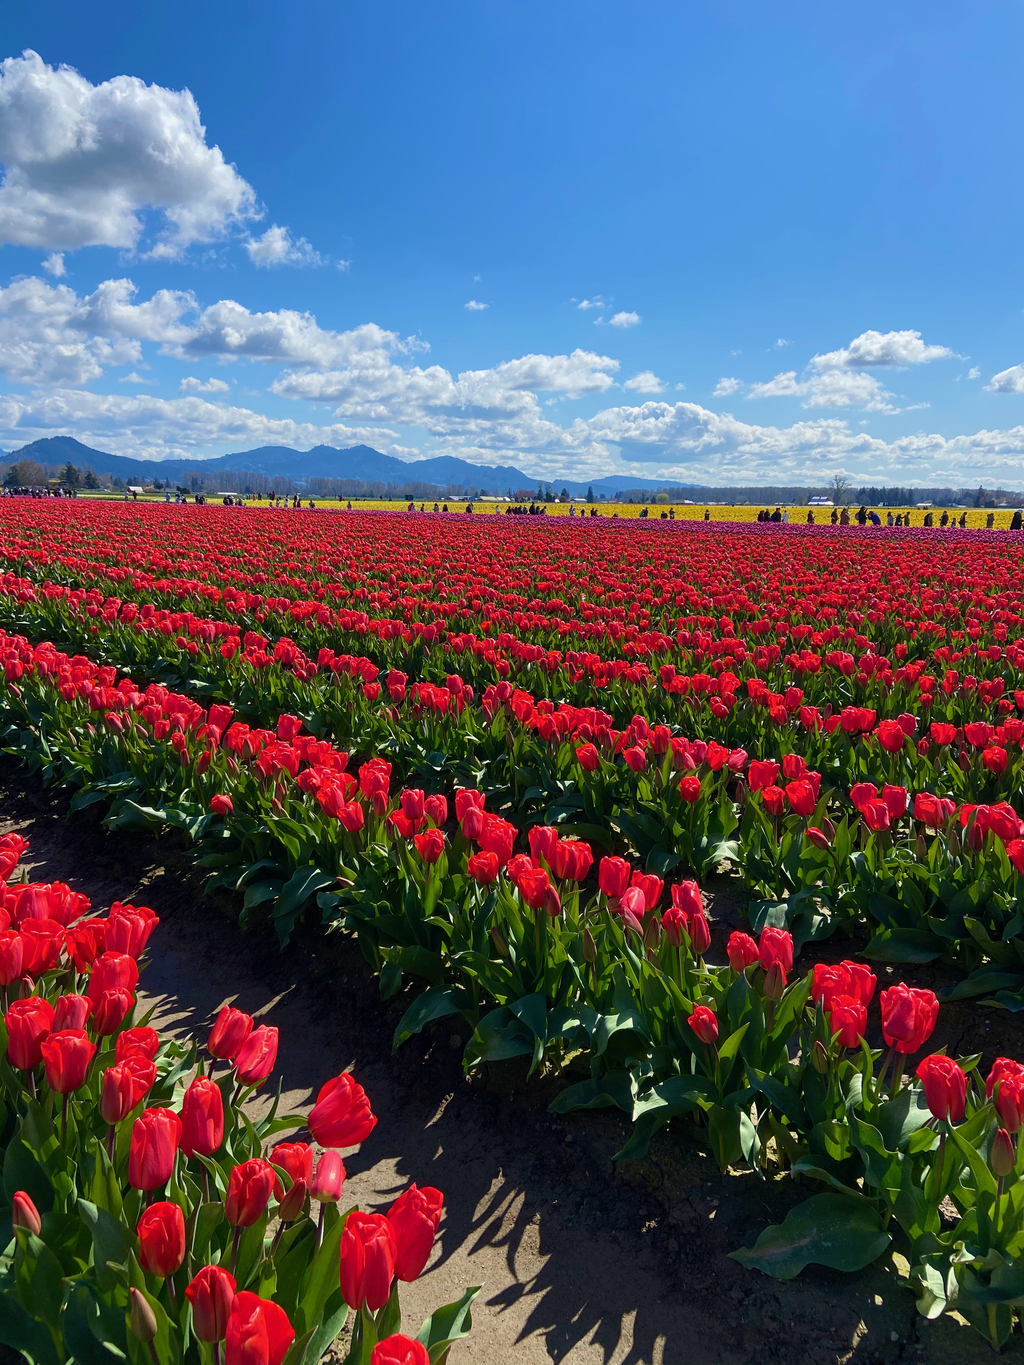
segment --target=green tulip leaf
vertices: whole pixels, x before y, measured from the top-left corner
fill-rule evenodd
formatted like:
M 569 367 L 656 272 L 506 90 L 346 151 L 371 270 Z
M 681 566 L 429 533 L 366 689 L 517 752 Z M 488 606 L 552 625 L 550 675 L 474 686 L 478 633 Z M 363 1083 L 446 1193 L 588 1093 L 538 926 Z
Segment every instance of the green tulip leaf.
M 793 1279 L 808 1264 L 819 1264 L 847 1272 L 861 1270 L 883 1253 L 891 1239 L 876 1209 L 869 1202 L 837 1193 L 824 1193 L 814 1196 L 790 1211 L 783 1223 L 765 1228 L 753 1249 L 742 1248 L 730 1254 L 741 1264 L 781 1280 Z
M 432 1365 L 436 1365 L 443 1360 L 451 1345 L 469 1335 L 472 1328 L 472 1304 L 479 1293 L 481 1286 L 467 1288 L 458 1301 L 438 1309 L 424 1321 L 415 1339 L 427 1348 Z

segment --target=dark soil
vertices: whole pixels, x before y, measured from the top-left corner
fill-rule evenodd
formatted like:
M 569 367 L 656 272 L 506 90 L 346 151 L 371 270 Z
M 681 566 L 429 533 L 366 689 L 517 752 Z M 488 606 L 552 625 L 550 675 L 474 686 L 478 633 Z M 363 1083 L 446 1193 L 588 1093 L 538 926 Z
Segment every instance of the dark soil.
M 546 1112 L 554 1090 L 545 1081 L 528 1083 L 518 1062 L 493 1066 L 483 1081 L 467 1082 L 460 1067 L 466 1027 L 447 1023 L 392 1054 L 390 1041 L 405 1004 L 380 1001 L 374 978 L 353 941 L 303 928 L 283 952 L 270 932 L 239 930 L 230 909 L 205 899 L 189 858 L 172 840 L 108 835 L 94 809 L 70 816 L 66 795 L 49 792 L 8 764 L 0 769 L 0 832 L 16 828 L 32 840 L 26 859 L 32 880 L 65 880 L 103 908 L 115 898 L 150 905 L 161 917 L 142 984 L 163 1028 L 204 1033 L 215 1011 L 227 999 L 281 1027 L 278 1071 L 290 1109 L 307 1108 L 323 1080 L 350 1066 L 371 1097 L 380 1124 L 348 1165 L 347 1202 L 382 1211 L 411 1180 L 444 1190 L 447 1212 L 431 1268 L 403 1293 L 407 1328 L 471 1284 L 483 1285 L 471 1340 L 453 1353 L 454 1361 L 639 1365 L 873 1365 L 877 1362 L 965 1365 L 991 1356 L 983 1340 L 953 1316 L 925 1323 L 893 1268 L 880 1263 L 855 1276 L 813 1269 L 784 1285 L 742 1268 L 728 1256 L 814 1190 L 793 1181 L 721 1175 L 690 1129 L 662 1129 L 644 1162 L 615 1166 L 610 1159 L 628 1133 L 625 1117 L 613 1111 L 586 1111 L 556 1119 Z M 968 1004 L 943 1007 L 935 1041 L 960 1052 L 1020 1053 L 1016 1018 Z M 737 898 L 723 879 L 713 907 L 717 937 L 742 924 Z M 946 984 L 941 971 L 899 968 L 897 976 L 929 985 Z M 832 943 L 815 950 L 819 957 L 839 958 L 855 945 Z M 1024 1361 L 1024 1344 L 1017 1336 L 1003 1358 Z

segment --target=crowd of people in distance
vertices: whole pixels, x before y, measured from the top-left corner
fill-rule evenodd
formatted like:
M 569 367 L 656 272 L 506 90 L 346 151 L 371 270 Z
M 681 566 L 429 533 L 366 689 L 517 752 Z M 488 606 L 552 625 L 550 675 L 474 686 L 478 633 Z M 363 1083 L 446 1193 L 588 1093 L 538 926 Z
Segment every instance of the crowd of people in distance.
M 78 490 L 67 486 L 61 486 L 55 489 L 48 487 L 4 487 L 0 493 L 4 498 L 19 497 L 27 497 L 35 499 L 50 498 L 73 498 L 78 496 Z

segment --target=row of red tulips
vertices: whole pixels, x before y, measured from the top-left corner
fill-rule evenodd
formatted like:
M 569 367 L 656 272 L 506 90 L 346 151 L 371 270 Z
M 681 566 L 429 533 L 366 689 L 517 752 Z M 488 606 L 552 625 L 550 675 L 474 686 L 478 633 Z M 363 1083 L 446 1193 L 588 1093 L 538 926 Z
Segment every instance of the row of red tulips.
M 269 1114 L 255 1122 L 244 1114 L 245 1103 L 269 1078 L 277 1061 L 277 1030 L 225 1005 L 202 1050 L 161 1039 L 145 1021 L 135 1022 L 139 959 L 159 921 L 149 908 L 115 904 L 106 917 L 93 916 L 88 900 L 61 884 L 7 886 L 0 935 L 0 974 L 4 996 L 0 1082 L 6 1117 L 2 1137 L 7 1236 L 0 1236 L 0 1339 L 37 1365 L 115 1355 L 148 1365 L 224 1360 L 225 1365 L 314 1365 L 355 1313 L 347 1360 L 375 1365 L 435 1365 L 469 1329 L 473 1291 L 428 1319 L 415 1340 L 402 1334 L 398 1284 L 418 1279 L 428 1261 L 442 1213 L 443 1197 L 437 1189 L 410 1186 L 385 1213 L 340 1212 L 346 1173 L 340 1150 L 362 1144 L 377 1123 L 366 1094 L 348 1073 L 326 1082 L 308 1116 Z M 5 836 L 0 853 L 6 880 L 25 846 L 19 836 Z M 275 1133 L 307 1127 L 313 1144 L 300 1140 L 272 1143 Z

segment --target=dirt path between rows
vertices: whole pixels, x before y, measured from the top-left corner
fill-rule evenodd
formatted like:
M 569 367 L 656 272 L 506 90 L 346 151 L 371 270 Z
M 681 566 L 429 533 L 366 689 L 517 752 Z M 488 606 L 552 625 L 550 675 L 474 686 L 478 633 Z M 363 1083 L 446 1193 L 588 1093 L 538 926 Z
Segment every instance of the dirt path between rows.
M 227 1000 L 281 1029 L 278 1069 L 288 1107 L 303 1111 L 324 1079 L 350 1067 L 370 1095 L 380 1123 L 359 1152 L 347 1160 L 346 1204 L 383 1210 L 410 1181 L 438 1186 L 446 1195 L 446 1216 L 429 1270 L 403 1293 L 407 1328 L 470 1285 L 482 1285 L 472 1339 L 453 1353 L 453 1364 L 686 1365 L 872 1365 L 973 1365 L 991 1357 L 980 1338 L 950 1316 L 930 1324 L 917 1317 L 912 1296 L 888 1270 L 874 1267 L 855 1277 L 813 1270 L 787 1285 L 741 1269 L 728 1255 L 811 1191 L 790 1181 L 760 1183 L 753 1177 L 721 1177 L 694 1135 L 665 1130 L 655 1138 L 648 1161 L 615 1168 L 610 1158 L 626 1134 L 624 1118 L 602 1110 L 554 1118 L 546 1112 L 552 1091 L 526 1084 L 517 1063 L 494 1068 L 482 1084 L 463 1079 L 458 1025 L 391 1053 L 390 1040 L 403 1005 L 380 1002 L 375 983 L 355 944 L 309 929 L 282 952 L 270 934 L 242 932 L 223 908 L 204 900 L 185 854 L 166 841 L 106 834 L 92 810 L 68 816 L 66 797 L 45 791 L 8 765 L 0 768 L 0 833 L 16 828 L 32 840 L 26 860 L 32 880 L 65 880 L 104 909 L 114 898 L 151 905 L 161 918 L 141 987 L 162 1028 L 204 1035 L 216 1010 Z M 1003 1358 L 1024 1361 L 1024 1344 L 1018 1336 Z

